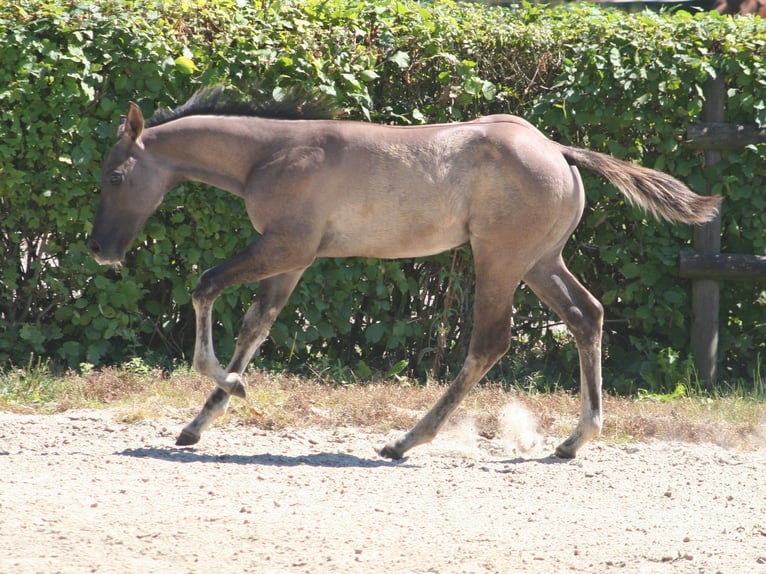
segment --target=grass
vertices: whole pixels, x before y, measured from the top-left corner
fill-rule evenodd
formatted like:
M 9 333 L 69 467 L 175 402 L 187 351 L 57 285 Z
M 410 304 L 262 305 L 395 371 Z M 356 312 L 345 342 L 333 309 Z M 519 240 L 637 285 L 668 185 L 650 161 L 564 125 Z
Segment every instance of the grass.
M 31 362 L 27 368 L 0 373 L 0 410 L 34 413 L 58 412 L 76 408 L 113 408 L 120 419 L 128 422 L 170 416 L 187 419 L 197 412 L 211 388 L 210 380 L 186 368 L 167 372 L 151 368 L 138 361 L 115 368 L 92 369 L 85 366 L 82 373 L 70 372 L 63 376 L 54 376 L 43 361 Z M 366 428 L 378 432 L 411 427 L 445 390 L 444 385 L 433 384 L 425 386 L 399 381 L 345 385 L 335 385 L 304 377 L 251 370 L 246 377 L 249 385 L 248 400 L 233 400 L 227 420 L 269 430 L 289 428 L 346 426 Z M 766 444 L 766 402 L 738 393 L 714 398 L 700 394 L 675 393 L 670 396 L 643 395 L 639 398 L 608 395 L 604 397 L 605 420 L 602 438 L 612 442 L 624 442 L 669 439 L 747 447 Z M 579 410 L 578 397 L 563 391 L 544 393 L 515 389 L 507 390 L 496 384 L 486 383 L 475 388 L 455 415 L 473 417 L 481 435 L 491 438 L 497 434 L 501 409 L 512 400 L 522 404 L 538 419 L 540 433 L 564 437 L 574 428 Z

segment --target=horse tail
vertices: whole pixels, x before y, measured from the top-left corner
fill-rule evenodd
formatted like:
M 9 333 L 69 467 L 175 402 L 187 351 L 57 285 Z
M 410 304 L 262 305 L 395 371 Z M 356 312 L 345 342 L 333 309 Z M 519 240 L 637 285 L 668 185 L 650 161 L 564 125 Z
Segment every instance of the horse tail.
M 630 203 L 657 217 L 673 222 L 696 224 L 707 222 L 715 216 L 721 203 L 721 196 L 701 196 L 692 191 L 683 183 L 675 178 L 661 172 L 618 159 L 606 154 L 559 144 L 559 149 L 570 165 L 594 171 L 600 174 L 618 189 Z

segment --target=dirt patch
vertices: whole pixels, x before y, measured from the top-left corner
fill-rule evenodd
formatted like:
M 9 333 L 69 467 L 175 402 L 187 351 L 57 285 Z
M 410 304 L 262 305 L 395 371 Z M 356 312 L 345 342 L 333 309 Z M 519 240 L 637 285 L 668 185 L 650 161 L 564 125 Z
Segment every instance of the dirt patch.
M 44 416 L 0 413 L 0 571 L 21 574 L 41 572 L 238 572 L 462 572 L 766 572 L 766 500 L 762 483 L 766 472 L 766 447 L 738 451 L 715 445 L 668 442 L 613 444 L 597 441 L 585 447 L 577 460 L 565 461 L 549 457 L 559 437 L 540 437 L 508 422 L 508 432 L 491 440 L 480 438 L 471 424 L 459 421 L 431 445 L 414 449 L 403 462 L 383 461 L 373 451 L 391 437 L 352 428 L 265 431 L 235 422 L 210 429 L 196 448 L 178 449 L 172 444 L 186 417 L 121 423 L 114 410 L 80 410 Z

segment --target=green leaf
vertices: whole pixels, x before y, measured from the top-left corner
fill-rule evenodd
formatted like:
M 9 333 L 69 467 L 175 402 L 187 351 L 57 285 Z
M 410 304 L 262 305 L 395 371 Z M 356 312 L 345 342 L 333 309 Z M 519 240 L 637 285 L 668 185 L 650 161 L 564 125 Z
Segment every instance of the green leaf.
M 410 67 L 410 57 L 408 53 L 403 51 L 398 51 L 389 57 L 389 61 L 397 65 L 400 69 L 404 70 Z
M 21 327 L 20 334 L 21 338 L 32 345 L 36 350 L 41 351 L 43 347 L 42 346 L 47 337 L 43 329 L 39 325 L 26 324 Z
M 489 101 L 494 100 L 497 94 L 497 89 L 495 85 L 491 82 L 485 80 L 482 84 L 481 89 L 481 93 L 484 98 Z
M 385 326 L 381 323 L 375 323 L 368 326 L 365 331 L 365 338 L 367 342 L 372 343 L 376 343 L 380 342 L 383 337 L 385 333 Z
M 190 75 L 199 70 L 193 61 L 193 60 L 185 56 L 179 56 L 174 61 L 176 68 L 181 72 L 185 74 Z
M 384 376 L 384 378 L 390 378 L 397 375 L 403 371 L 407 368 L 409 364 L 409 360 L 401 360 L 390 367 Z

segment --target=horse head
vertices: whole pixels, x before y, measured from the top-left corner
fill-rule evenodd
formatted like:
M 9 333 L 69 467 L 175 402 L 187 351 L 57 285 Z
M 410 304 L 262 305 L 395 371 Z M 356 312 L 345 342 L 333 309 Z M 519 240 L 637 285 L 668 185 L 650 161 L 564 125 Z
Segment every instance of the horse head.
M 166 192 L 172 185 L 170 171 L 157 161 L 147 149 L 142 134 L 147 134 L 144 130 L 144 118 L 139 107 L 131 101 L 127 116 L 122 116 L 118 134 L 118 140 L 109 153 L 102 167 L 101 197 L 88 247 L 93 257 L 101 264 L 116 264 L 121 261 L 130 244 L 144 223 L 160 204 Z

